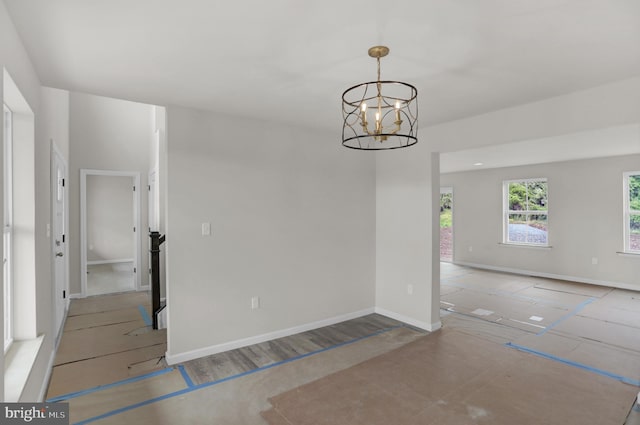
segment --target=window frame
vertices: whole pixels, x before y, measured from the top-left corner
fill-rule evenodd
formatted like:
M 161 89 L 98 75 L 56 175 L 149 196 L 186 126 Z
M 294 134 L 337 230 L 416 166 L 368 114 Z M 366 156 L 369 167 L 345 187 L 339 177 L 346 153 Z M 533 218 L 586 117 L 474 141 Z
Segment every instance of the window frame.
M 7 105 L 3 103 L 3 120 L 4 124 L 3 131 L 3 175 L 4 181 L 3 186 L 4 190 L 3 225 L 3 270 L 4 332 L 3 345 L 5 354 L 9 349 L 13 343 L 14 315 L 14 281 L 13 258 L 13 112 Z
M 631 246 L 631 217 L 636 215 L 640 216 L 640 210 L 635 210 L 631 208 L 630 189 L 630 181 L 633 176 L 640 176 L 640 171 L 623 172 L 623 223 L 624 247 L 623 252 L 630 254 L 640 254 L 640 249 L 634 250 Z
M 550 247 L 549 233 L 548 229 L 549 217 L 548 201 L 549 195 L 548 179 L 544 177 L 538 178 L 511 179 L 503 181 L 503 209 L 502 207 L 503 216 L 502 220 L 503 224 L 503 232 L 502 243 L 506 245 L 512 245 L 530 247 L 539 247 L 546 248 Z M 509 210 L 510 201 L 509 194 L 510 196 L 509 186 L 513 183 L 529 183 L 532 182 L 544 182 L 547 186 L 547 202 L 545 210 Z M 532 215 L 546 215 L 547 230 L 546 241 L 545 243 L 528 242 L 524 241 L 509 241 L 509 217 L 514 214 L 527 216 Z

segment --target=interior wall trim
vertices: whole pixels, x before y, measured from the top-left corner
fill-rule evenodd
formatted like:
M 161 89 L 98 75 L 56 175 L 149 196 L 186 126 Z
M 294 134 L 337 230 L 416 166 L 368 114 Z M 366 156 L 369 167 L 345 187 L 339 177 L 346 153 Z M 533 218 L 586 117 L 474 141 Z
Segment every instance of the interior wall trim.
M 511 273 L 521 275 L 539 277 L 583 283 L 615 288 L 620 289 L 634 290 L 635 291 L 639 290 L 640 286 L 628 283 L 620 282 L 615 282 L 579 277 L 574 276 L 557 274 L 528 270 L 496 266 L 460 261 L 454 261 L 452 264 L 471 267 L 481 269 Z
M 55 358 L 61 337 L 55 343 L 54 350 L 51 351 L 48 362 L 46 372 L 39 391 L 38 396 L 37 402 L 44 402 L 45 400 L 48 389 L 55 364 Z M 66 318 L 67 311 L 65 311 L 65 322 Z M 64 320 L 62 325 L 64 327 Z M 62 334 L 60 332 L 60 337 Z
M 86 263 L 88 265 L 98 265 L 111 264 L 126 263 L 130 263 L 128 262 L 134 263 L 136 259 L 132 258 L 125 258 L 123 259 L 99 260 L 87 260 Z
M 375 313 L 394 319 L 418 328 L 429 332 L 433 332 L 439 330 L 442 326 L 440 321 L 432 323 L 423 322 L 395 312 L 378 307 L 375 307 Z
M 375 308 L 369 308 L 338 316 L 289 328 L 263 334 L 197 349 L 180 353 L 172 354 L 167 351 L 165 357 L 168 364 L 172 365 L 207 356 L 264 342 L 331 325 L 364 316 L 375 312 Z

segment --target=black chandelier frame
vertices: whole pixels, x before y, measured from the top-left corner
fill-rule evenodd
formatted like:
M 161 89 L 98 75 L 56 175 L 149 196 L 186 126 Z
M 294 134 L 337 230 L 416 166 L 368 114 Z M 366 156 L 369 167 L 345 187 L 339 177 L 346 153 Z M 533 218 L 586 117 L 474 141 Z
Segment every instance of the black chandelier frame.
M 361 83 L 347 89 L 342 93 L 342 105 L 344 121 L 342 135 L 342 143 L 345 147 L 358 150 L 386 150 L 397 149 L 411 146 L 417 143 L 417 122 L 418 112 L 417 91 L 416 87 L 410 84 L 397 81 L 385 80 Z M 369 102 L 372 110 L 381 110 L 381 132 L 364 131 L 361 110 L 362 105 Z M 403 126 L 392 132 L 393 126 L 383 124 L 392 122 L 393 115 L 397 110 Z M 386 92 L 393 91 L 397 93 L 398 88 L 406 90 L 407 96 L 389 95 L 383 95 L 387 87 Z M 400 108 L 396 110 L 396 102 L 400 103 Z M 397 90 L 388 90 L 391 86 Z

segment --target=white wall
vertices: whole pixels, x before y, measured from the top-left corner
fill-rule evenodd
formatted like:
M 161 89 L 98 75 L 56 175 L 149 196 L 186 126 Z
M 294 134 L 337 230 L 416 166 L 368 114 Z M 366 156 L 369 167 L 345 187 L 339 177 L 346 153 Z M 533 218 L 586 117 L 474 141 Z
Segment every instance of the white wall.
M 168 143 L 167 299 L 169 308 L 168 361 L 214 351 L 223 344 L 368 309 L 374 308 L 375 258 L 375 163 L 371 154 L 346 150 L 341 146 L 338 134 L 322 133 L 245 118 L 225 116 L 185 108 L 169 107 L 167 111 Z M 211 222 L 212 236 L 202 236 L 200 225 L 205 222 Z M 260 296 L 261 309 L 251 310 L 251 299 Z
M 141 190 L 146 188 L 149 168 L 149 154 L 152 137 L 152 106 L 144 104 L 73 92 L 70 95 L 70 160 L 69 164 L 70 186 L 70 227 L 69 231 L 70 273 L 70 294 L 77 294 L 81 292 L 80 249 L 80 169 L 141 172 Z M 145 190 L 141 199 L 141 228 L 138 233 L 144 253 L 148 238 L 147 225 L 147 198 Z M 143 285 L 148 284 L 148 255 L 142 255 L 140 271 Z
M 640 155 L 563 162 L 445 174 L 441 175 L 441 185 L 453 187 L 454 262 L 458 263 L 473 264 L 505 269 L 551 275 L 588 282 L 640 289 L 640 259 L 616 254 L 623 249 L 623 172 L 637 170 L 640 166 Z M 547 177 L 549 192 L 549 214 L 548 225 L 550 249 L 517 248 L 498 244 L 502 241 L 502 180 Z M 592 264 L 592 258 L 598 258 L 598 265 Z
M 295 183 L 281 178 L 296 157 L 310 155 L 321 146 L 332 146 L 337 136 L 325 137 L 322 143 L 302 144 L 294 157 L 285 150 L 299 130 L 293 128 L 281 129 L 278 125 L 171 107 L 168 112 L 168 243 L 166 249 L 169 256 L 169 358 L 191 351 L 205 354 L 202 349 L 327 317 L 340 309 L 324 305 L 333 303 L 331 286 L 317 293 L 317 309 L 300 310 L 298 293 L 292 292 L 291 277 L 316 273 L 314 261 L 298 261 L 313 242 L 300 242 L 300 253 L 285 249 L 300 225 L 295 222 L 277 232 L 265 225 L 272 222 L 280 226 L 292 211 L 307 207 L 307 203 L 283 192 L 282 187 L 291 187 L 295 194 L 302 181 L 298 178 Z M 420 143 L 411 149 L 379 153 L 376 165 L 364 188 L 375 191 L 375 207 L 361 210 L 361 219 L 374 221 L 375 225 L 350 243 L 364 246 L 374 237 L 375 260 L 369 260 L 371 270 L 362 264 L 357 282 L 373 269 L 375 278 L 375 307 L 379 311 L 428 329 L 439 327 L 437 236 L 437 211 L 439 192 L 439 161 L 436 153 L 544 137 L 638 122 L 640 106 L 640 77 L 474 117 L 420 129 Z M 278 310 L 247 311 L 250 297 L 264 295 Z M 347 152 L 338 149 L 333 164 L 355 157 L 366 162 L 365 152 Z M 199 237 L 201 222 L 213 223 L 214 237 Z M 212 331 L 201 323 L 234 323 Z M 255 282 L 258 276 L 264 276 L 267 283 L 263 291 Z M 300 268 L 295 273 L 286 269 L 291 262 Z M 312 222 L 318 222 L 318 212 L 309 216 Z M 327 177 L 336 177 L 330 167 L 326 172 Z M 345 244 L 334 242 L 331 251 Z M 265 318 L 262 322 L 253 323 L 253 317 Z M 412 285 L 413 294 L 408 295 L 408 285 Z M 259 251 L 268 251 L 268 255 L 260 256 Z M 282 179 L 281 188 L 274 184 Z M 311 188 L 318 184 L 311 179 Z
M 132 231 L 134 224 L 134 202 L 132 188 L 134 181 L 131 177 L 121 176 L 88 175 L 86 179 L 87 261 L 108 261 L 128 259 L 133 259 L 135 255 L 134 235 Z
M 44 131 L 43 137 L 49 136 L 49 142 L 53 141 L 65 160 L 69 161 L 69 100 L 70 96 L 69 91 L 46 87 L 42 87 L 41 92 L 41 112 L 39 120 Z
M 33 222 L 34 232 L 34 241 L 35 293 L 37 309 L 36 324 L 36 334 L 45 336 L 22 394 L 21 400 L 37 400 L 46 382 L 49 363 L 52 358 L 54 341 L 51 270 L 51 247 L 46 231 L 51 216 L 49 199 L 50 185 L 49 167 L 50 149 L 49 140 L 56 133 L 43 119 L 47 114 L 46 107 L 40 105 L 41 87 L 34 68 L 7 13 L 4 3 L 0 1 L 0 68 L 5 68 L 9 73 L 34 114 L 36 126 L 32 160 L 34 164 L 33 188 L 35 201 Z M 4 355 L 0 351 L 0 370 L 4 370 Z M 4 399 L 4 385 L 0 382 L 0 400 Z M 3 84 L 0 84 L 0 97 L 4 97 Z M 0 323 L 3 322 L 4 315 L 0 315 Z
M 434 196 L 439 197 L 438 175 L 439 171 L 438 154 L 431 154 L 427 143 L 420 143 L 408 149 L 381 152 L 377 154 L 376 169 L 376 307 L 379 312 L 428 330 L 439 329 L 439 251 L 434 248 L 433 212 Z

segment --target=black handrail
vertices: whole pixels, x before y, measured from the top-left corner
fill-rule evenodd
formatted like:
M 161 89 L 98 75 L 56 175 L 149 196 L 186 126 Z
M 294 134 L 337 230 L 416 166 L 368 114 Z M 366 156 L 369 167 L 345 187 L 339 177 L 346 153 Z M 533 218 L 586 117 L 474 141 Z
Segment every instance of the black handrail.
M 160 235 L 160 233 L 156 231 L 151 231 L 149 234 L 151 241 L 150 254 L 151 252 L 151 286 L 153 329 L 158 329 L 158 320 L 157 316 L 161 309 L 160 296 L 160 245 L 165 242 L 165 235 Z

